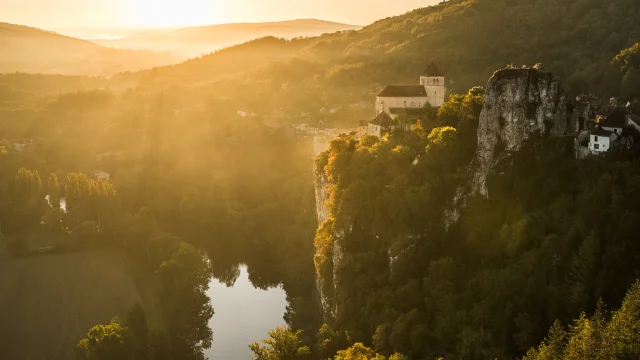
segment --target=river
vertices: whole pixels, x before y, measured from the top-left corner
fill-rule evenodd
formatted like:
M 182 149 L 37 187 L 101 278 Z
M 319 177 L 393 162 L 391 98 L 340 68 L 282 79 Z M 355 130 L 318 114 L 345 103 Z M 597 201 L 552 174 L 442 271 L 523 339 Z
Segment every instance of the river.
M 273 288 L 266 291 L 255 288 L 250 282 L 246 266 L 242 265 L 240 269 L 240 274 L 233 286 L 229 287 L 215 279 L 211 281 L 207 294 L 210 298 L 215 313 L 208 325 L 213 329 L 213 343 L 212 348 L 205 351 L 205 356 L 212 360 L 249 360 L 253 354 L 248 347 L 249 343 L 258 342 L 267 337 L 267 331 L 279 325 L 285 325 L 283 318 L 286 305 L 286 294 L 281 287 Z

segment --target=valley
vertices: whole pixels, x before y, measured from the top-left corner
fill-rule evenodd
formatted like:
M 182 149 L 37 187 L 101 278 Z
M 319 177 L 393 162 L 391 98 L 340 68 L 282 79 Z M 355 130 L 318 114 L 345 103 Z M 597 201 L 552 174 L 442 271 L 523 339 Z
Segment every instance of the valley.
M 89 42 L 19 25 L 0 24 L 0 321 L 13 325 L 0 332 L 0 344 L 15 360 L 75 359 L 79 360 L 254 359 L 410 360 L 415 359 L 631 359 L 640 357 L 637 333 L 640 310 L 638 223 L 640 216 L 640 86 L 640 27 L 634 17 L 640 8 L 631 0 L 565 2 L 560 0 L 451 0 L 375 21 L 362 27 L 309 19 L 152 30 L 117 39 Z

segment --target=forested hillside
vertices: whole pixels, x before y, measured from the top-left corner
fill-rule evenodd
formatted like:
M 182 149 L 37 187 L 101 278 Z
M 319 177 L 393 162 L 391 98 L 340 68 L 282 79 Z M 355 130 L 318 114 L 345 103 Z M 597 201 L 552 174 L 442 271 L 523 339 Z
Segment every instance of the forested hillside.
M 621 76 L 616 68 L 609 65 L 610 60 L 622 49 L 633 45 L 640 35 L 640 26 L 636 20 L 640 14 L 636 3 L 630 0 L 599 1 L 595 0 L 566 1 L 558 0 L 451 0 L 438 5 L 416 10 L 403 15 L 378 21 L 358 31 L 350 31 L 290 42 L 264 39 L 251 42 L 196 59 L 177 66 L 157 69 L 151 77 L 148 71 L 141 73 L 135 78 L 150 85 L 163 86 L 180 83 L 205 84 L 231 91 L 243 91 L 247 98 L 247 105 L 259 110 L 269 106 L 299 110 L 317 109 L 327 105 L 338 105 L 360 100 L 370 101 L 377 84 L 417 83 L 417 77 L 431 60 L 436 61 L 445 72 L 451 89 L 455 92 L 464 92 L 472 86 L 483 84 L 495 69 L 504 67 L 508 62 L 516 65 L 542 63 L 565 83 L 569 93 L 593 92 L 601 97 L 619 93 Z M 301 92 L 306 95 L 306 99 L 292 103 L 285 100 Z M 280 89 L 283 83 L 290 84 L 287 90 Z M 270 55 L 277 49 L 279 56 Z
M 571 138 L 534 137 L 497 169 L 487 182 L 491 198 L 472 197 L 457 223 L 446 229 L 442 217 L 460 185 L 468 181 L 468 166 L 476 149 L 476 131 L 485 93 L 481 87 L 494 71 L 505 66 L 539 63 L 558 76 L 569 94 L 592 93 L 602 97 L 639 94 L 640 47 L 633 43 L 640 38 L 639 7 L 631 0 L 596 1 L 526 0 L 453 0 L 371 24 L 363 29 L 296 40 L 262 38 L 179 64 L 102 78 L 10 74 L 0 76 L 0 216 L 3 236 L 0 257 L 29 255 L 29 240 L 43 232 L 61 237 L 63 252 L 112 247 L 132 261 L 132 272 L 153 299 L 131 310 L 127 318 L 93 328 L 78 345 L 78 359 L 103 359 L 96 355 L 114 346 L 120 359 L 201 359 L 213 336 L 206 325 L 213 312 L 204 294 L 211 275 L 231 285 L 238 278 L 238 264 L 247 264 L 251 282 L 260 289 L 283 285 L 289 300 L 285 318 L 289 328 L 275 329 L 265 345 L 251 345 L 258 359 L 437 359 L 529 358 L 542 360 L 552 343 L 557 358 L 574 348 L 593 349 L 597 341 L 582 345 L 579 339 L 597 339 L 627 349 L 618 335 L 636 326 L 638 288 L 631 285 L 639 278 L 640 165 L 637 152 L 613 151 L 606 156 L 575 161 Z M 343 135 L 316 162 L 316 174 L 330 183 L 329 219 L 316 230 L 313 193 L 313 161 L 310 141 L 265 121 L 258 115 L 320 113 L 320 109 L 363 101 L 372 103 L 381 84 L 417 83 L 420 72 L 433 60 L 445 71 L 451 95 L 440 111 L 428 111 L 408 131 L 383 137 Z M 323 316 L 316 286 L 329 289 L 335 275 L 341 281 L 332 295 L 340 306 L 334 316 Z M 334 270 L 331 249 L 337 229 L 345 233 L 342 265 Z M 44 200 L 45 193 L 70 200 L 65 215 Z M 6 297 L 2 305 L 11 309 L 20 297 Z M 258 116 L 239 116 L 237 110 L 256 112 Z M 22 344 L 10 342 L 19 359 Z M 109 175 L 109 181 L 91 179 L 102 173 Z M 69 328 L 70 317 L 61 320 L 61 329 Z M 51 174 L 47 186 L 38 174 Z M 603 311 L 599 299 L 614 312 Z M 581 353 L 568 359 L 590 358 Z
M 236 23 L 194 27 L 190 27 L 168 30 L 149 30 L 141 33 L 137 33 L 118 40 L 104 40 L 96 42 L 105 46 L 132 49 L 142 49 L 167 52 L 187 58 L 197 56 L 223 48 L 266 36 L 273 36 L 288 39 L 300 37 L 310 37 L 338 31 L 358 29 L 362 26 L 357 26 L 313 19 L 299 19 L 286 21 L 259 23 Z
M 397 132 L 381 139 L 374 136 L 337 138 L 317 160 L 318 176 L 329 182 L 329 218 L 317 230 L 315 263 L 320 285 L 335 310 L 325 312 L 326 329 L 320 332 L 318 351 L 322 358 L 358 341 L 388 357 L 397 352 L 411 359 L 434 358 L 470 359 L 517 358 L 541 341 L 556 319 L 567 326 L 583 312 L 593 314 L 599 301 L 617 310 L 628 289 L 640 277 L 638 235 L 640 169 L 636 151 L 618 149 L 602 157 L 575 160 L 572 137 L 554 137 L 540 133 L 530 138 L 521 149 L 508 155 L 491 171 L 487 183 L 489 198 L 479 195 L 471 198 L 459 221 L 447 228 L 443 219 L 459 187 L 471 181 L 468 167 L 474 151 L 469 151 L 483 98 L 479 89 L 472 89 L 466 96 L 454 96 L 437 114 L 416 124 L 410 133 Z M 638 357 L 637 348 L 617 334 L 605 345 L 613 353 L 631 353 Z M 584 317 L 577 322 L 568 348 L 587 346 L 574 344 L 585 339 L 578 334 L 589 326 Z M 638 307 L 627 315 L 624 332 L 637 327 Z M 595 323 L 609 321 L 605 315 L 596 315 Z M 566 357 L 614 359 L 618 356 L 603 357 Z

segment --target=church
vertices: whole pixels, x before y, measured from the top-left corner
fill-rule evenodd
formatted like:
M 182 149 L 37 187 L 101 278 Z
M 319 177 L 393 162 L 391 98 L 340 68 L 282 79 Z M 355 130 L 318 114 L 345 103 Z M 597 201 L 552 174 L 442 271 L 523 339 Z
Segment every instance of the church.
M 388 85 L 377 97 L 376 102 L 377 116 L 382 112 L 386 112 L 392 116 L 391 110 L 399 108 L 420 108 L 424 107 L 428 104 L 433 107 L 439 107 L 443 105 L 445 97 L 446 88 L 444 75 L 433 61 L 422 74 L 420 77 L 420 85 Z
M 445 78 L 443 73 L 433 61 L 420 76 L 419 81 L 419 85 L 392 85 L 386 86 L 382 92 L 377 95 L 376 102 L 376 118 L 369 123 L 368 133 L 380 137 L 385 131 L 394 131 L 396 126 L 392 120 L 396 120 L 401 114 L 405 114 L 413 109 L 421 109 L 428 105 L 432 107 L 437 108 L 444 104 L 446 91 Z

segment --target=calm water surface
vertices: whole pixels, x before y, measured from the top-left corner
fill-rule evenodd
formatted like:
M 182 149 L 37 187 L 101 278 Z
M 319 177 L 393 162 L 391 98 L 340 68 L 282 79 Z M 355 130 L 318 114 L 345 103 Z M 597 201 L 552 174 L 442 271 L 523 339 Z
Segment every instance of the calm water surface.
M 249 350 L 248 345 L 266 338 L 268 330 L 280 325 L 285 325 L 283 318 L 286 305 L 286 294 L 281 287 L 270 289 L 266 291 L 254 288 L 249 280 L 246 266 L 242 266 L 240 275 L 232 288 L 228 287 L 214 278 L 210 284 L 210 288 L 207 294 L 210 298 L 215 313 L 209 324 L 213 332 L 213 344 L 211 349 L 205 351 L 205 356 L 212 360 L 250 360 L 253 353 Z

